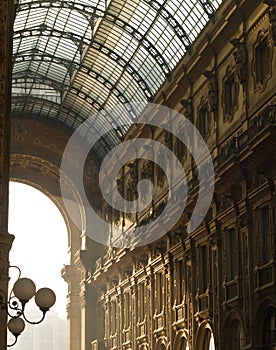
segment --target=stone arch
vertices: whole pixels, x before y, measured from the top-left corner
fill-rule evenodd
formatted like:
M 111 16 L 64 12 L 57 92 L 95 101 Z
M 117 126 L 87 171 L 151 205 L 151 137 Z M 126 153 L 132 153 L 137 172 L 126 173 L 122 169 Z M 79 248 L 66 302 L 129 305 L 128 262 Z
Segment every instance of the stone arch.
M 176 336 L 174 341 L 173 350 L 186 350 L 188 343 L 188 332 L 184 330 L 181 330 L 177 332 Z
M 85 272 L 86 266 L 83 262 L 82 258 L 88 245 L 92 245 L 92 252 L 95 256 L 95 261 L 101 252 L 98 244 L 93 242 L 86 237 L 86 222 L 81 200 L 77 190 L 70 178 L 70 174 L 66 174 L 65 181 L 70 196 L 69 199 L 74 199 L 74 204 L 76 208 L 78 226 L 66 212 L 61 194 L 60 185 L 60 167 L 64 150 L 72 133 L 68 130 L 56 122 L 32 118 L 13 118 L 11 121 L 11 146 L 10 169 L 10 178 L 16 181 L 31 185 L 45 194 L 54 202 L 60 211 L 65 221 L 68 232 L 68 243 L 70 255 L 70 264 L 65 266 L 62 270 L 61 274 L 68 285 L 67 309 L 68 315 L 68 337 L 72 349 L 76 350 L 80 350 L 83 334 L 81 331 L 83 306 L 81 303 L 81 283 Z M 89 172 L 84 169 L 84 181 L 88 180 L 92 187 L 87 189 L 90 196 L 92 192 L 91 189 L 94 185 L 93 178 L 95 178 L 93 171 Z M 90 154 L 86 163 L 93 169 L 98 167 L 97 163 Z M 95 199 L 100 203 L 99 198 Z
M 270 298 L 266 298 L 258 306 L 255 318 L 254 317 L 255 321 L 253 328 L 253 343 L 256 347 L 261 349 L 264 344 L 263 343 L 263 333 L 265 325 L 266 320 L 269 315 L 270 311 L 274 310 L 273 311 L 276 313 L 276 301 Z M 275 328 L 275 338 L 276 336 L 276 326 Z M 275 339 L 275 344 L 276 342 L 276 337 Z
M 222 348 L 226 350 L 231 350 L 235 348 L 235 350 L 240 348 L 241 350 L 245 343 L 245 327 L 244 322 L 242 316 L 240 312 L 236 310 L 231 310 L 227 315 L 224 320 L 222 330 L 222 336 L 221 340 Z
M 213 341 L 215 343 L 216 343 L 215 339 L 215 335 L 213 330 L 213 326 L 208 322 L 207 321 L 203 321 L 200 325 L 197 331 L 195 339 L 195 348 L 199 350 L 205 350 L 206 342 L 207 340 L 210 344 L 210 341 Z
M 71 261 L 76 251 L 81 248 L 81 236 L 85 229 L 85 218 L 81 206 L 81 202 L 76 189 L 68 176 L 66 185 L 68 186 L 72 195 L 78 203 L 78 216 L 82 228 L 78 229 L 75 224 L 66 212 L 61 195 L 59 181 L 60 167 L 63 151 L 71 134 L 65 130 L 58 129 L 55 124 L 29 118 L 12 119 L 11 136 L 11 149 L 10 172 L 10 179 L 16 181 L 31 185 L 45 194 L 53 201 L 60 211 L 65 221 L 68 232 L 68 243 L 71 254 Z
M 154 348 L 154 350 L 167 350 L 167 339 L 165 337 L 161 337 L 159 338 L 158 338 Z

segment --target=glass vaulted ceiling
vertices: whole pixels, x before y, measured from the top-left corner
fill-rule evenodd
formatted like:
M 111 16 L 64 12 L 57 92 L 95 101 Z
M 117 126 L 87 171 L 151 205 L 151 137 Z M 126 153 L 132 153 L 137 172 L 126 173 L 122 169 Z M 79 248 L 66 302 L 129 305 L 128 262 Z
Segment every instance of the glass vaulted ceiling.
M 89 137 L 97 139 L 97 131 L 105 129 L 113 121 L 107 113 L 97 113 L 98 111 L 107 109 L 133 101 L 150 101 L 158 89 L 168 77 L 183 55 L 192 49 L 193 42 L 204 26 L 210 19 L 214 19 L 215 11 L 223 0 L 49 0 L 20 0 L 17 4 L 14 31 L 14 54 L 12 109 L 12 116 L 17 117 L 28 117 L 53 119 L 74 130 L 92 114 L 96 117 Z M 100 161 L 111 148 L 121 140 L 129 125 L 139 112 L 122 107 L 117 117 L 125 127 L 115 129 L 97 144 L 94 150 L 96 156 Z

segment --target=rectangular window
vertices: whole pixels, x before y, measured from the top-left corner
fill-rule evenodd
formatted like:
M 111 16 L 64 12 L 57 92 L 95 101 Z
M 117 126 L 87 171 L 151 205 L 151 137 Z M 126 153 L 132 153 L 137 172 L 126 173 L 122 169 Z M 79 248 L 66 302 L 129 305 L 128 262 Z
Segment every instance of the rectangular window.
M 175 264 L 176 270 L 176 277 L 175 281 L 176 285 L 175 292 L 176 290 L 176 304 L 178 305 L 182 303 L 183 302 L 184 292 L 184 263 L 181 259 L 181 261 L 176 261 L 176 266 Z
M 200 246 L 199 249 L 199 269 L 200 267 L 199 274 L 199 288 L 200 294 L 201 294 L 205 293 L 208 287 L 208 255 L 207 246 Z
M 225 108 L 227 113 L 230 113 L 237 103 L 236 98 L 236 84 L 233 76 L 231 76 L 225 83 Z
M 238 262 L 237 245 L 237 239 L 236 230 L 234 229 L 229 229 L 226 233 L 226 262 L 227 274 L 226 272 L 227 277 L 227 281 L 230 281 L 234 279 L 237 275 Z
M 269 208 L 270 207 L 266 206 L 259 209 L 259 233 L 260 255 L 260 261 L 262 265 L 268 263 L 271 257 L 272 249 L 271 243 L 270 228 L 269 212 Z
M 142 322 L 145 318 L 145 286 L 144 282 L 143 282 L 138 285 L 138 309 L 139 321 Z
M 199 111 L 199 130 L 202 136 L 202 137 L 206 137 L 209 133 L 210 131 L 209 112 L 207 106 L 203 106 Z
M 111 301 L 111 334 L 115 334 L 116 333 L 117 325 L 117 314 L 116 305 L 116 301 L 112 300 L 114 301 Z
M 256 79 L 257 81 L 261 81 L 269 71 L 269 50 L 268 37 L 266 37 L 256 48 Z
M 130 297 L 130 293 L 125 293 L 124 296 L 124 308 L 123 312 L 124 316 L 124 328 L 128 328 L 130 323 L 130 314 L 131 310 Z
M 155 293 L 156 299 L 155 301 L 156 305 L 156 313 L 159 314 L 162 312 L 163 306 L 163 274 L 161 273 L 156 273 L 155 278 L 155 289 L 156 295 Z

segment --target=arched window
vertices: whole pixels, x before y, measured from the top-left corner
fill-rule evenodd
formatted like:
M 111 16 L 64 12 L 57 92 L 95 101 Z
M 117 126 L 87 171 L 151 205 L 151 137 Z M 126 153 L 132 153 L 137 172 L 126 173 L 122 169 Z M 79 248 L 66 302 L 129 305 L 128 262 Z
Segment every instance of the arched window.
M 266 317 L 263 324 L 262 337 L 262 344 L 264 348 L 268 350 L 272 350 L 275 349 L 276 343 L 276 309 L 274 308 L 270 308 L 267 313 Z
M 240 350 L 242 347 L 242 334 L 240 321 L 239 321 L 236 319 L 232 322 L 231 327 L 232 331 L 231 342 L 231 346 L 229 350 Z
M 243 345 L 243 333 L 241 321 L 237 318 L 233 318 L 231 322 L 230 323 L 229 327 L 227 327 L 226 333 L 223 338 L 224 338 L 224 348 L 227 350 L 241 350 Z
M 179 350 L 189 350 L 189 348 L 187 340 L 184 336 L 183 338 L 182 336 L 180 345 Z
M 204 340 L 203 342 L 203 346 L 202 350 L 215 350 L 214 336 L 213 335 L 212 331 L 210 329 L 206 329 L 205 332 Z

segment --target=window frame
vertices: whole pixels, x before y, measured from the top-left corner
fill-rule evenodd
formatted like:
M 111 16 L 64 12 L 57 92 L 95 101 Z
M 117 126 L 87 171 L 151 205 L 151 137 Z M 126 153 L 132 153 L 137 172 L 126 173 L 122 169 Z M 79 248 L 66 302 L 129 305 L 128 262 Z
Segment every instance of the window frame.
M 226 73 L 223 79 L 222 103 L 223 111 L 223 121 L 226 122 L 232 122 L 234 115 L 237 111 L 239 106 L 239 89 L 240 85 L 237 78 L 236 72 L 234 67 L 227 67 Z M 231 94 L 231 100 L 235 100 L 229 102 L 229 94 Z M 232 89 L 234 89 L 233 93 Z M 231 82 L 231 87 L 230 85 Z M 230 91 L 229 89 L 230 86 Z
M 270 35 L 268 30 L 263 30 L 263 29 L 258 32 L 257 36 L 256 41 L 253 45 L 253 55 L 252 68 L 252 72 L 254 79 L 255 93 L 258 89 L 262 93 L 265 89 L 268 81 L 272 76 L 272 63 L 274 48 Z M 265 42 L 267 43 L 266 48 L 267 46 L 267 54 L 264 56 L 266 57 L 267 69 L 262 75 L 263 76 L 259 76 L 258 60 L 265 55 L 260 55 L 259 50 Z

